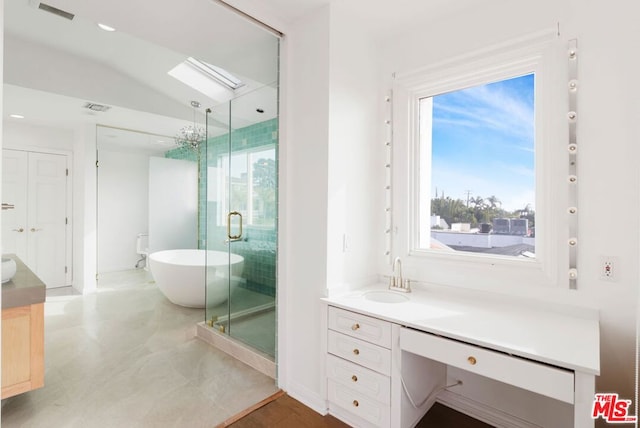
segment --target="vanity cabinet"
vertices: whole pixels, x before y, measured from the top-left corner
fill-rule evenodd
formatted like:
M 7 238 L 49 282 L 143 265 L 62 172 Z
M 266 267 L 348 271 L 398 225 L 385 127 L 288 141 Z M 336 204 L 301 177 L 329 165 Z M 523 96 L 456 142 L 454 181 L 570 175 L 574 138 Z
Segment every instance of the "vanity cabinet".
M 391 414 L 390 410 L 391 396 L 390 376 L 391 372 L 391 323 L 364 315 L 329 306 L 328 311 L 327 352 L 326 360 L 328 400 L 331 412 L 358 426 L 390 427 Z
M 2 381 L 1 398 L 3 399 L 44 386 L 44 303 L 30 305 L 6 309 L 2 309 Z
M 44 315 L 45 285 L 19 258 L 12 254 L 2 255 L 12 259 L 16 262 L 17 269 L 14 277 L 6 283 L 2 284 L 2 318 L 1 355 L 2 359 L 1 394 L 2 400 L 44 386 Z
M 326 317 L 323 321 L 326 337 L 325 373 L 327 406 L 330 413 L 353 426 L 406 428 L 415 426 L 437 399 L 451 400 L 452 406 L 466 413 L 507 426 L 514 424 L 522 417 L 517 413 L 512 414 L 466 398 L 462 389 L 455 389 L 455 378 L 448 379 L 449 368 L 456 368 L 495 381 L 492 386 L 508 385 L 573 407 L 573 422 L 567 412 L 557 426 L 594 427 L 591 411 L 595 390 L 595 379 L 599 372 L 599 329 L 598 314 L 587 310 L 569 314 L 548 311 L 525 305 L 515 312 L 514 306 L 518 302 L 486 302 L 482 305 L 472 305 L 456 296 L 438 295 L 416 289 L 405 303 L 393 306 L 368 301 L 361 292 L 323 299 Z

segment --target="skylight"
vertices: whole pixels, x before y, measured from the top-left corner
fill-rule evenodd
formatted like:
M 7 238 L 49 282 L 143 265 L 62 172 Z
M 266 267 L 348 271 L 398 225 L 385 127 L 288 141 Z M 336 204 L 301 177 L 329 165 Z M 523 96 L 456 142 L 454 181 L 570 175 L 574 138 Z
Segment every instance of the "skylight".
M 225 70 L 219 67 L 217 67 L 199 60 L 192 57 L 190 57 L 184 62 L 211 78 L 216 80 L 231 89 L 235 90 L 245 85 L 243 82 Z
M 185 84 L 198 91 L 210 98 L 217 101 L 225 101 L 234 97 L 234 91 L 246 85 L 242 81 L 225 70 L 189 56 L 189 58 L 178 65 L 168 72 L 168 74 Z

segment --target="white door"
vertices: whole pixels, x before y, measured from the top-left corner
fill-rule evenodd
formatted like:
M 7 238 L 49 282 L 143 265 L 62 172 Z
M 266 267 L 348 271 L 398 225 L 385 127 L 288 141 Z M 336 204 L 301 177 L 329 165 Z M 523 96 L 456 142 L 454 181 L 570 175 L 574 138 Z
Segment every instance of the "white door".
M 3 237 L 3 252 L 10 252 L 15 247 L 15 252 L 44 283 L 49 288 L 70 285 L 70 274 L 68 270 L 67 231 L 67 156 L 63 155 L 9 150 L 3 150 L 3 198 L 7 201 L 4 189 L 24 193 L 20 196 L 16 196 L 16 210 L 7 210 L 3 212 Z M 13 221 L 7 221 L 13 215 Z
M 27 169 L 27 152 L 12 150 L 3 150 L 2 177 L 2 201 L 6 203 L 14 205 L 15 209 L 5 210 L 2 211 L 2 253 L 16 254 L 19 258 L 25 262 L 27 261 L 27 182 L 28 178 Z

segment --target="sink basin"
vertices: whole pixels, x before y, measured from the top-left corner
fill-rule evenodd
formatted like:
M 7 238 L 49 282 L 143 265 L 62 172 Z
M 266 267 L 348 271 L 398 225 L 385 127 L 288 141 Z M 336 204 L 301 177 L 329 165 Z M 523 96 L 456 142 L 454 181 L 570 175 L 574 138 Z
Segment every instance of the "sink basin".
M 12 279 L 16 272 L 16 264 L 14 260 L 9 258 L 2 258 L 2 283 L 8 282 Z
M 409 297 L 405 295 L 390 291 L 384 291 L 370 291 L 365 293 L 364 296 L 365 299 L 381 303 L 400 303 L 409 301 Z

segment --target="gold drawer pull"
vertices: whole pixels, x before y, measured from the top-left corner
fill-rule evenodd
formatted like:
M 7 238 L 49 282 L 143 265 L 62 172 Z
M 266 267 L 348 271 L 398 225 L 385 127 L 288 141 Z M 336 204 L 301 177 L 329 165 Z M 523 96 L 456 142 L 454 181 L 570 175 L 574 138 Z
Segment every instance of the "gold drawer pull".
M 351 329 L 354 331 L 358 330 L 359 328 L 360 330 L 360 326 L 359 323 L 354 323 L 356 324 L 352 325 Z
M 355 355 L 359 355 L 360 352 L 357 348 L 353 350 L 353 352 Z
M 356 400 L 353 401 L 353 406 L 356 407 L 360 406 L 359 405 L 359 402 Z
M 351 379 L 352 379 L 353 382 L 357 382 L 358 380 L 357 376 L 355 375 L 353 375 Z
M 474 365 L 478 362 L 477 361 L 475 357 L 471 356 L 469 356 L 467 360 L 468 360 L 469 364 Z

